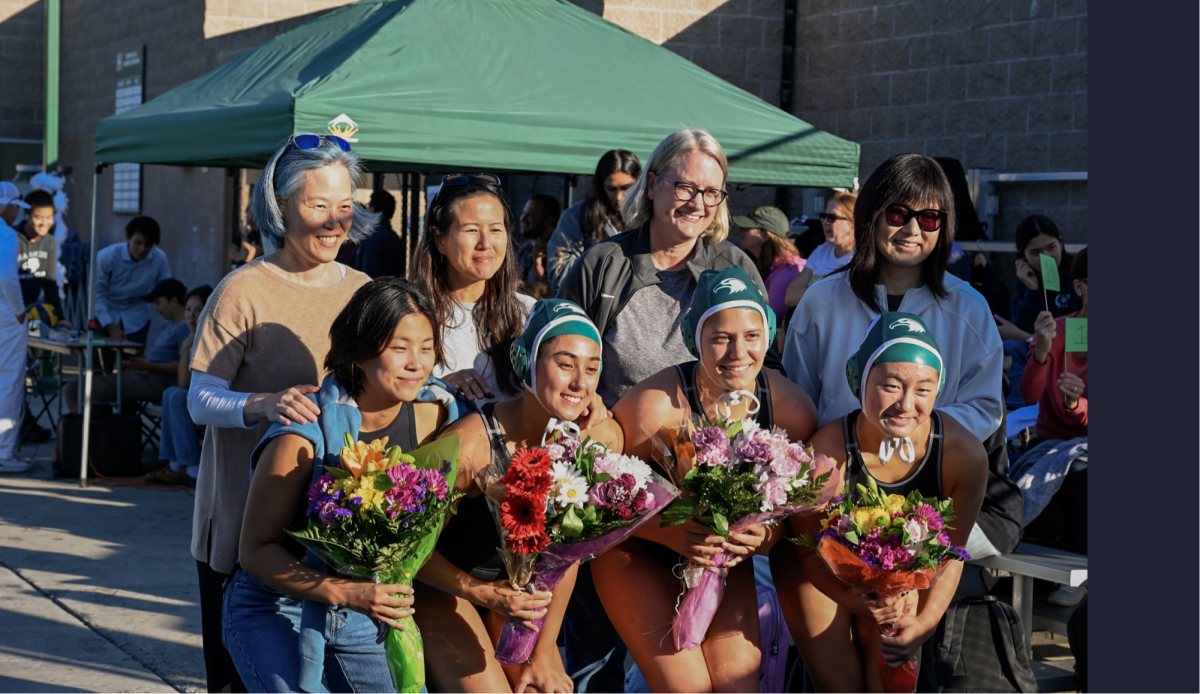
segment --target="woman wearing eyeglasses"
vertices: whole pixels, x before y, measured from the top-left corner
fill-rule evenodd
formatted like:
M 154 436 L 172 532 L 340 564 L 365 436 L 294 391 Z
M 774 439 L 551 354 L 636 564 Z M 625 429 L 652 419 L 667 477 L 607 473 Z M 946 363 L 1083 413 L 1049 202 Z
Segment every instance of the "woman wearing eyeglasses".
M 953 197 L 946 175 L 935 160 L 914 153 L 893 156 L 874 171 L 858 195 L 854 220 L 856 247 L 847 268 L 808 289 L 792 317 L 784 357 L 788 377 L 806 391 L 817 405 L 820 427 L 855 410 L 859 404 L 846 381 L 846 363 L 874 318 L 885 311 L 901 311 L 918 315 L 943 349 L 945 381 L 938 394 L 937 407 L 983 442 L 1001 425 L 1004 408 L 1002 396 L 1003 353 L 1000 338 L 986 301 L 970 284 L 946 272 L 955 228 Z M 981 530 L 974 531 L 966 551 L 983 556 L 989 553 Z
M 195 423 L 207 426 L 200 459 L 191 550 L 198 565 L 204 651 L 210 691 L 245 691 L 221 640 L 222 586 L 238 560 L 238 544 L 250 481 L 249 464 L 251 454 L 271 423 L 316 423 L 319 411 L 308 395 L 318 392 L 322 364 L 330 347 L 329 327 L 357 290 L 371 279 L 334 261 L 345 240 L 359 241 L 372 231 L 378 218 L 354 202 L 361 174 L 360 160 L 343 138 L 305 134 L 296 136 L 272 156 L 253 191 L 252 206 L 268 255 L 244 265 L 222 279 L 204 309 L 195 340 L 188 408 Z
M 594 245 L 576 263 L 562 283 L 558 296 L 580 305 L 601 331 L 605 363 L 596 392 L 609 407 L 639 382 L 668 367 L 692 360 L 679 327 L 690 307 L 699 275 L 705 270 L 741 266 L 765 296 L 766 290 L 752 259 L 726 240 L 730 225 L 726 189 L 728 165 L 722 146 L 706 131 L 684 128 L 671 133 L 657 146 L 623 202 L 622 213 L 628 231 Z M 597 597 L 588 565 L 582 566 L 564 627 L 568 670 L 578 691 L 622 691 L 624 648 Z

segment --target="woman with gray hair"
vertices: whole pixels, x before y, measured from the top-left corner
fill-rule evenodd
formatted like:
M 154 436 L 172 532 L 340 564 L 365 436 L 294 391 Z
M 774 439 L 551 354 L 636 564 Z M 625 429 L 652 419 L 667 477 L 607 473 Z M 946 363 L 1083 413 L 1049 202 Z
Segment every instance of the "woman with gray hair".
M 216 288 L 200 319 L 192 359 L 188 407 L 196 424 L 208 425 L 201 450 L 191 549 L 198 564 L 203 640 L 209 691 L 245 691 L 221 639 L 222 585 L 237 563 L 241 524 L 250 482 L 249 465 L 251 454 L 271 423 L 317 423 L 318 407 L 306 396 L 318 392 L 322 364 L 330 346 L 329 327 L 357 289 L 371 278 L 334 261 L 342 243 L 366 238 L 378 218 L 354 201 L 362 170 L 359 159 L 343 138 L 303 133 L 295 136 L 272 156 L 255 187 L 251 205 L 268 253 L 227 275 Z
M 588 248 L 564 279 L 557 296 L 580 305 L 601 331 L 605 361 L 597 391 L 609 408 L 633 386 L 663 369 L 692 360 L 679 328 L 691 305 L 698 277 L 705 270 L 741 266 L 765 296 L 766 290 L 752 259 L 726 240 L 730 226 L 726 189 L 728 165 L 723 148 L 709 132 L 683 127 L 667 136 L 655 149 L 621 204 L 626 231 Z M 567 670 L 579 691 L 622 691 L 624 648 L 596 595 L 588 564 L 580 569 L 573 600 L 568 607 L 564 627 L 567 649 Z

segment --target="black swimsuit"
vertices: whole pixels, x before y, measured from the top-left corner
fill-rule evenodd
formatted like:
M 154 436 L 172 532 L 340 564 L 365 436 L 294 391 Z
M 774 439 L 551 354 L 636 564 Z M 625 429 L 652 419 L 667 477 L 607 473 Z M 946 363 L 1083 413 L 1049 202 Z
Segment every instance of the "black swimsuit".
M 755 395 L 759 400 L 760 407 L 754 418 L 757 424 L 766 430 L 774 427 L 771 393 L 768 377 L 765 371 L 760 371 L 756 379 Z M 695 379 L 696 369 L 701 367 L 698 360 L 675 366 L 689 405 L 693 411 L 704 418 L 704 413 Z M 669 569 L 687 561 L 687 558 L 664 545 L 651 541 L 644 541 L 644 545 L 651 556 Z M 660 466 L 651 460 L 651 465 L 658 473 L 663 474 Z M 663 475 L 669 479 L 669 475 Z
M 491 582 L 509 577 L 497 550 L 502 546 L 494 515 L 489 507 L 485 493 L 474 497 L 464 497 L 460 502 L 456 513 L 439 537 L 436 548 L 441 554 L 459 569 L 484 582 Z M 483 406 L 481 414 L 488 436 L 493 461 L 502 461 L 506 469 L 511 458 L 494 412 L 495 402 Z
M 875 479 L 876 484 L 884 493 L 905 496 L 915 490 L 925 496 L 934 496 L 940 499 L 944 499 L 942 479 L 942 457 L 944 445 L 943 424 L 940 414 L 935 410 L 931 416 L 930 436 L 925 456 L 910 475 L 899 482 L 887 483 Z M 848 490 L 856 491 L 858 483 L 868 487 L 868 479 L 873 477 L 868 471 L 860 453 L 856 429 L 858 415 L 861 410 L 857 410 L 843 418 L 843 428 L 847 459 L 847 478 L 849 485 Z

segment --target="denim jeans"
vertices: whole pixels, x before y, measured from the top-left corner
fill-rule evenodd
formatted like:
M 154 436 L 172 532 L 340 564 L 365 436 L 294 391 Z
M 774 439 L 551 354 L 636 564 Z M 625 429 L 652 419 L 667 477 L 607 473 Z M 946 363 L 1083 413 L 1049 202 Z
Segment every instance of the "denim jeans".
M 225 598 L 222 620 L 224 642 L 243 681 L 250 692 L 298 692 L 301 665 L 299 627 L 303 601 L 280 594 L 239 568 L 230 579 Z M 324 678 L 325 692 L 395 692 L 383 647 L 376 642 L 378 627 L 369 617 L 342 607 L 331 607 L 327 615 Z
M 160 459 L 170 461 L 172 470 L 186 469 L 188 473 L 193 479 L 197 477 L 199 466 L 200 446 L 197 427 L 192 420 L 187 404 L 188 389 L 172 386 L 163 391 L 162 404 Z
M 575 587 L 568 605 L 562 628 L 566 657 L 564 663 L 567 673 L 573 679 L 575 692 L 623 692 L 625 681 L 624 661 L 628 650 L 613 626 L 597 594 L 589 564 L 585 563 L 580 566 Z
M 1012 362 L 1006 373 L 1010 383 L 1010 392 L 1005 401 L 1006 408 L 1010 410 L 1017 409 L 1033 403 L 1026 403 L 1021 392 L 1021 381 L 1023 373 L 1029 354 L 1029 345 L 1025 341 L 1011 340 L 1003 340 L 1002 345 L 1005 356 L 1012 356 Z

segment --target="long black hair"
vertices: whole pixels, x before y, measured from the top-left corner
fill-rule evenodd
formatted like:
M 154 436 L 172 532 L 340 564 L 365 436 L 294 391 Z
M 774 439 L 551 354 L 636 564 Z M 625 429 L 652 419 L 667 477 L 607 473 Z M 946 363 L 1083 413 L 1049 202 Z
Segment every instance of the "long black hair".
M 859 192 L 854 214 L 856 247 L 850 262 L 846 266 L 851 287 L 856 296 L 880 314 L 885 310 L 879 303 L 875 288 L 880 274 L 880 259 L 876 241 L 877 225 L 884 208 L 894 203 L 922 207 L 934 205 L 947 214 L 937 238 L 935 249 L 922 264 L 922 272 L 926 285 L 936 299 L 940 300 L 948 296 L 944 280 L 956 228 L 955 201 L 948 179 L 940 166 L 934 159 L 914 153 L 894 155 L 876 169 Z
M 624 231 L 625 227 L 620 210 L 611 207 L 604 184 L 609 176 L 616 173 L 625 173 L 635 179 L 640 175 L 642 167 L 638 157 L 633 152 L 623 149 L 614 149 L 605 153 L 599 160 L 584 203 L 581 220 L 582 235 L 585 246 L 589 247 L 606 238 L 605 227 L 609 223 L 619 232 Z
M 352 397 L 360 396 L 364 388 L 364 374 L 354 363 L 376 358 L 386 349 L 402 319 L 415 313 L 425 316 L 433 327 L 435 364 L 443 364 L 442 342 L 431 301 L 410 281 L 392 277 L 384 277 L 370 282 L 359 288 L 333 322 L 330 329 L 330 348 L 324 362 L 325 371 L 334 375 Z
M 1067 252 L 1063 243 L 1061 232 L 1053 220 L 1045 215 L 1035 214 L 1027 217 L 1018 224 L 1015 230 L 1015 241 L 1018 259 L 1024 259 L 1026 249 L 1033 239 L 1040 235 L 1046 235 L 1057 239 L 1063 247 L 1061 253 L 1060 270 L 1071 268 L 1072 258 Z M 1040 277 L 1040 266 L 1036 266 L 1035 270 Z
M 490 357 L 502 393 L 513 395 L 519 392 L 519 384 L 511 365 L 509 351 L 512 341 L 522 334 L 526 315 L 524 307 L 516 298 L 518 282 L 512 233 L 514 226 L 511 210 L 501 187 L 480 179 L 474 179 L 464 185 L 442 187 L 429 205 L 426 215 L 424 232 L 419 240 L 417 280 L 420 289 L 430 299 L 436 319 L 434 323 L 436 332 L 443 337 L 453 321 L 455 308 L 449 283 L 448 260 L 437 248 L 436 240 L 446 234 L 453 224 L 457 203 L 468 198 L 483 195 L 491 196 L 501 203 L 508 240 L 502 267 L 485 284 L 483 295 L 474 307 L 472 318 L 476 328 L 479 349 Z

